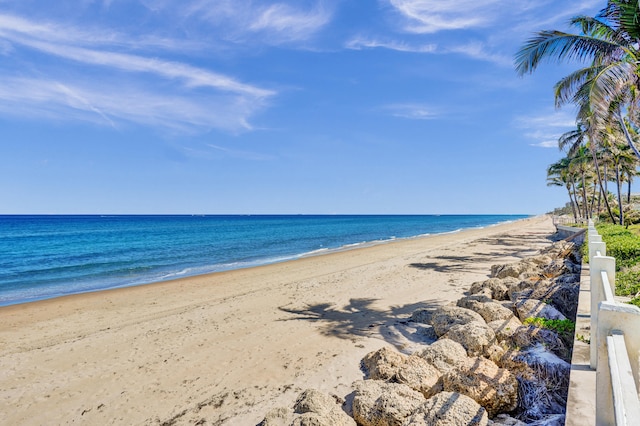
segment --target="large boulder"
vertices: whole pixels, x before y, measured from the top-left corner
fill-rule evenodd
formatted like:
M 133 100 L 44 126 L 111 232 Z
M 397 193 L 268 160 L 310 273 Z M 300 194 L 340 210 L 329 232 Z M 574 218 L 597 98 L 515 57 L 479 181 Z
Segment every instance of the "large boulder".
M 515 304 L 516 311 L 521 321 L 523 321 L 528 318 L 537 317 L 548 319 L 563 320 L 567 319 L 564 315 L 551 305 L 547 304 L 540 300 L 536 299 L 523 299 L 517 301 Z
M 505 320 L 514 316 L 513 312 L 509 309 L 487 297 L 483 295 L 473 295 L 458 299 L 457 306 L 472 310 L 477 313 L 480 314 L 487 323 L 496 320 Z
M 549 254 L 540 254 L 536 256 L 529 257 L 528 260 L 536 265 L 544 267 L 554 261 L 554 257 L 547 255 Z
M 474 321 L 481 323 L 485 322 L 483 318 L 477 313 L 468 309 L 450 305 L 439 308 L 433 315 L 432 320 L 432 325 L 437 336 L 440 337 L 447 333 L 453 326 L 465 324 Z
M 335 398 L 314 389 L 308 389 L 299 396 L 294 406 L 293 410 L 285 408 L 274 408 L 268 412 L 258 426 L 321 426 L 325 425 L 348 426 L 356 426 L 356 421 L 346 413 L 337 402 Z
M 568 274 L 575 274 L 581 272 L 581 265 L 574 263 L 568 259 L 557 259 L 546 265 L 543 269 L 543 275 L 549 278 L 557 277 L 561 275 Z
M 293 422 L 294 416 L 291 410 L 283 407 L 277 407 L 279 408 L 274 408 L 268 411 L 264 418 L 257 426 L 291 426 Z
M 491 265 L 491 277 L 500 278 L 515 277 L 513 278 L 534 277 L 540 274 L 541 271 L 540 266 L 533 262 L 527 260 L 523 260 L 516 263 L 496 265 Z
M 447 372 L 443 377 L 444 391 L 458 392 L 466 395 L 473 399 L 487 410 L 490 418 L 500 413 L 513 411 L 517 406 L 518 400 L 518 383 L 516 377 L 508 370 L 499 367 L 493 362 L 483 357 L 469 358 L 466 363 L 457 369 Z
M 441 372 L 424 359 L 416 355 L 407 356 L 399 353 L 388 347 L 384 347 L 376 351 L 370 353 L 365 356 L 362 362 L 363 365 L 368 372 L 369 378 L 376 380 L 383 380 L 405 384 L 413 389 L 422 393 L 426 399 L 442 390 Z
M 395 376 L 400 366 L 405 362 L 406 356 L 388 347 L 384 347 L 378 350 L 368 353 L 362 360 L 362 364 L 366 371 L 370 379 L 379 380 L 390 380 Z
M 503 320 L 499 320 L 488 322 L 487 325 L 494 331 L 496 338 L 498 342 L 509 340 L 520 326 L 522 326 L 522 322 L 516 317 L 512 315 L 509 319 Z
M 405 422 L 402 426 L 483 426 L 488 425 L 488 417 L 485 409 L 472 399 L 462 394 L 454 392 L 442 392 L 432 397 L 419 407 Z
M 356 422 L 361 426 L 400 426 L 421 405 L 426 401 L 425 397 L 420 393 L 403 384 L 391 383 L 375 380 L 354 381 L 354 391 L 352 401 L 351 411 Z
M 424 309 L 419 309 L 413 312 L 409 320 L 418 323 L 427 324 L 431 325 L 433 315 L 436 309 L 430 308 L 426 308 Z
M 504 278 L 491 278 L 487 280 L 473 283 L 468 293 L 472 295 L 488 291 L 491 293 L 490 297 L 495 300 L 508 300 L 507 292 L 512 285 L 517 284 L 520 280 L 513 277 L 508 277 Z
M 347 415 L 333 397 L 313 389 L 310 389 L 303 392 L 297 400 L 294 406 L 294 412 L 299 415 L 293 420 L 293 426 L 320 426 L 324 425 L 347 426 L 356 426 L 354 419 Z
M 461 344 L 452 340 L 446 338 L 442 338 L 414 354 L 424 359 L 443 373 L 448 371 L 462 364 L 467 358 L 467 351 Z
M 495 333 L 484 321 L 482 322 L 473 321 L 466 324 L 460 324 L 452 326 L 449 330 L 443 337 L 460 343 L 466 350 L 469 356 L 483 355 L 488 348 L 495 343 Z

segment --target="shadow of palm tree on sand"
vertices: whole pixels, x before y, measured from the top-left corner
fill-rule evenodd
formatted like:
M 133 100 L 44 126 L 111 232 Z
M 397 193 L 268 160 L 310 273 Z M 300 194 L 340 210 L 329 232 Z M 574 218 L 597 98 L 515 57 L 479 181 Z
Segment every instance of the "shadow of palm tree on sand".
M 430 326 L 412 321 L 410 317 L 414 312 L 420 310 L 432 311 L 443 305 L 444 301 L 438 300 L 431 300 L 408 304 L 401 306 L 393 306 L 387 310 L 382 310 L 373 306 L 377 299 L 366 298 L 350 299 L 349 304 L 339 307 L 331 303 L 324 303 L 309 305 L 303 308 L 296 308 L 280 307 L 279 309 L 292 315 L 292 318 L 284 320 L 301 320 L 319 323 L 318 331 L 324 335 L 344 339 L 354 340 L 358 337 L 372 337 L 381 338 L 403 352 L 409 352 L 413 344 L 427 344 L 434 341 L 435 337 Z

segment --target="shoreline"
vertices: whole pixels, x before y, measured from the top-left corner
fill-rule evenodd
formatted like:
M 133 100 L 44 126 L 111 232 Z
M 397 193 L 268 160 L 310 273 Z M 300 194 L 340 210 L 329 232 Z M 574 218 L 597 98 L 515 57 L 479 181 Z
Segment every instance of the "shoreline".
M 139 286 L 171 281 L 216 273 L 250 268 L 292 261 L 303 258 L 369 247 L 377 245 L 433 236 L 451 234 L 466 230 L 481 229 L 502 224 L 512 223 L 516 221 L 533 217 L 529 216 L 490 224 L 456 229 L 447 231 L 397 237 L 391 236 L 381 239 L 367 240 L 343 244 L 342 246 L 313 249 L 306 251 L 283 254 L 265 255 L 250 260 L 230 261 L 222 263 L 205 263 L 187 266 L 183 265 L 174 270 L 168 270 L 161 273 L 156 271 L 136 278 L 109 277 L 95 278 L 84 281 L 84 284 L 74 284 L 74 287 L 68 290 L 56 290 L 55 287 L 35 288 L 34 294 L 11 294 L 5 298 L 0 297 L 0 307 L 29 303 L 72 295 Z M 76 215 L 80 217 L 105 217 L 102 215 Z M 376 217 L 380 215 L 356 215 L 353 217 L 366 216 Z M 191 215 L 170 215 L 171 217 L 176 216 L 192 217 Z M 407 216 L 412 217 L 416 215 L 389 215 L 393 216 Z M 444 215 L 448 216 L 468 216 L 466 215 Z M 57 216 L 66 217 L 70 215 L 54 215 Z M 155 215 L 138 215 L 144 217 Z M 350 217 L 352 215 L 337 215 Z M 264 215 L 268 218 L 273 215 Z
M 549 216 L 536 216 L 517 221 L 457 232 L 420 237 L 312 256 L 284 262 L 143 285 L 64 296 L 58 298 L 0 307 L 2 322 L 0 329 L 0 410 L 9 413 L 7 421 L 18 424 L 82 422 L 95 423 L 193 423 L 202 418 L 221 424 L 256 424 L 272 406 L 287 405 L 300 388 L 314 387 L 340 396 L 354 380 L 363 378 L 358 366 L 364 354 L 390 344 L 403 351 L 421 343 L 414 328 L 398 321 L 414 310 L 455 300 L 472 282 L 487 278 L 491 264 L 514 261 L 550 243 L 547 237 L 555 231 Z

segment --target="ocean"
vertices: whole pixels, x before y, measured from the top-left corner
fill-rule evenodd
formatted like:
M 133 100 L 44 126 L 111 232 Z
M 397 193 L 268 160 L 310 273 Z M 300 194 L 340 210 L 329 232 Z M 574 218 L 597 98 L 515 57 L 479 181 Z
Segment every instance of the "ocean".
M 274 263 L 316 254 L 425 235 L 455 232 L 463 229 L 483 227 L 528 217 L 524 215 L 207 215 L 200 216 L 178 215 L 0 215 L 0 306 L 4 306 L 66 295 L 163 281 L 189 276 Z

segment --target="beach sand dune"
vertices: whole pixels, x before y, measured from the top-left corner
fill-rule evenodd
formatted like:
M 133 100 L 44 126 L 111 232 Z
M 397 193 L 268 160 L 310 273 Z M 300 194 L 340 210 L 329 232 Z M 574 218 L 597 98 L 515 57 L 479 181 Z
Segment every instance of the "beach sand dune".
M 130 288 L 98 292 L 0 308 L 0 415 L 3 424 L 22 425 L 67 424 L 195 424 L 256 425 L 271 407 L 291 406 L 302 389 L 315 388 L 342 398 L 350 392 L 350 383 L 363 377 L 358 365 L 364 355 L 387 344 L 409 353 L 429 339 L 408 318 L 415 309 L 434 307 L 458 298 L 474 282 L 487 278 L 492 264 L 515 261 L 549 245 L 554 228 L 549 217 L 541 216 L 483 229 L 412 239 L 270 265 Z

